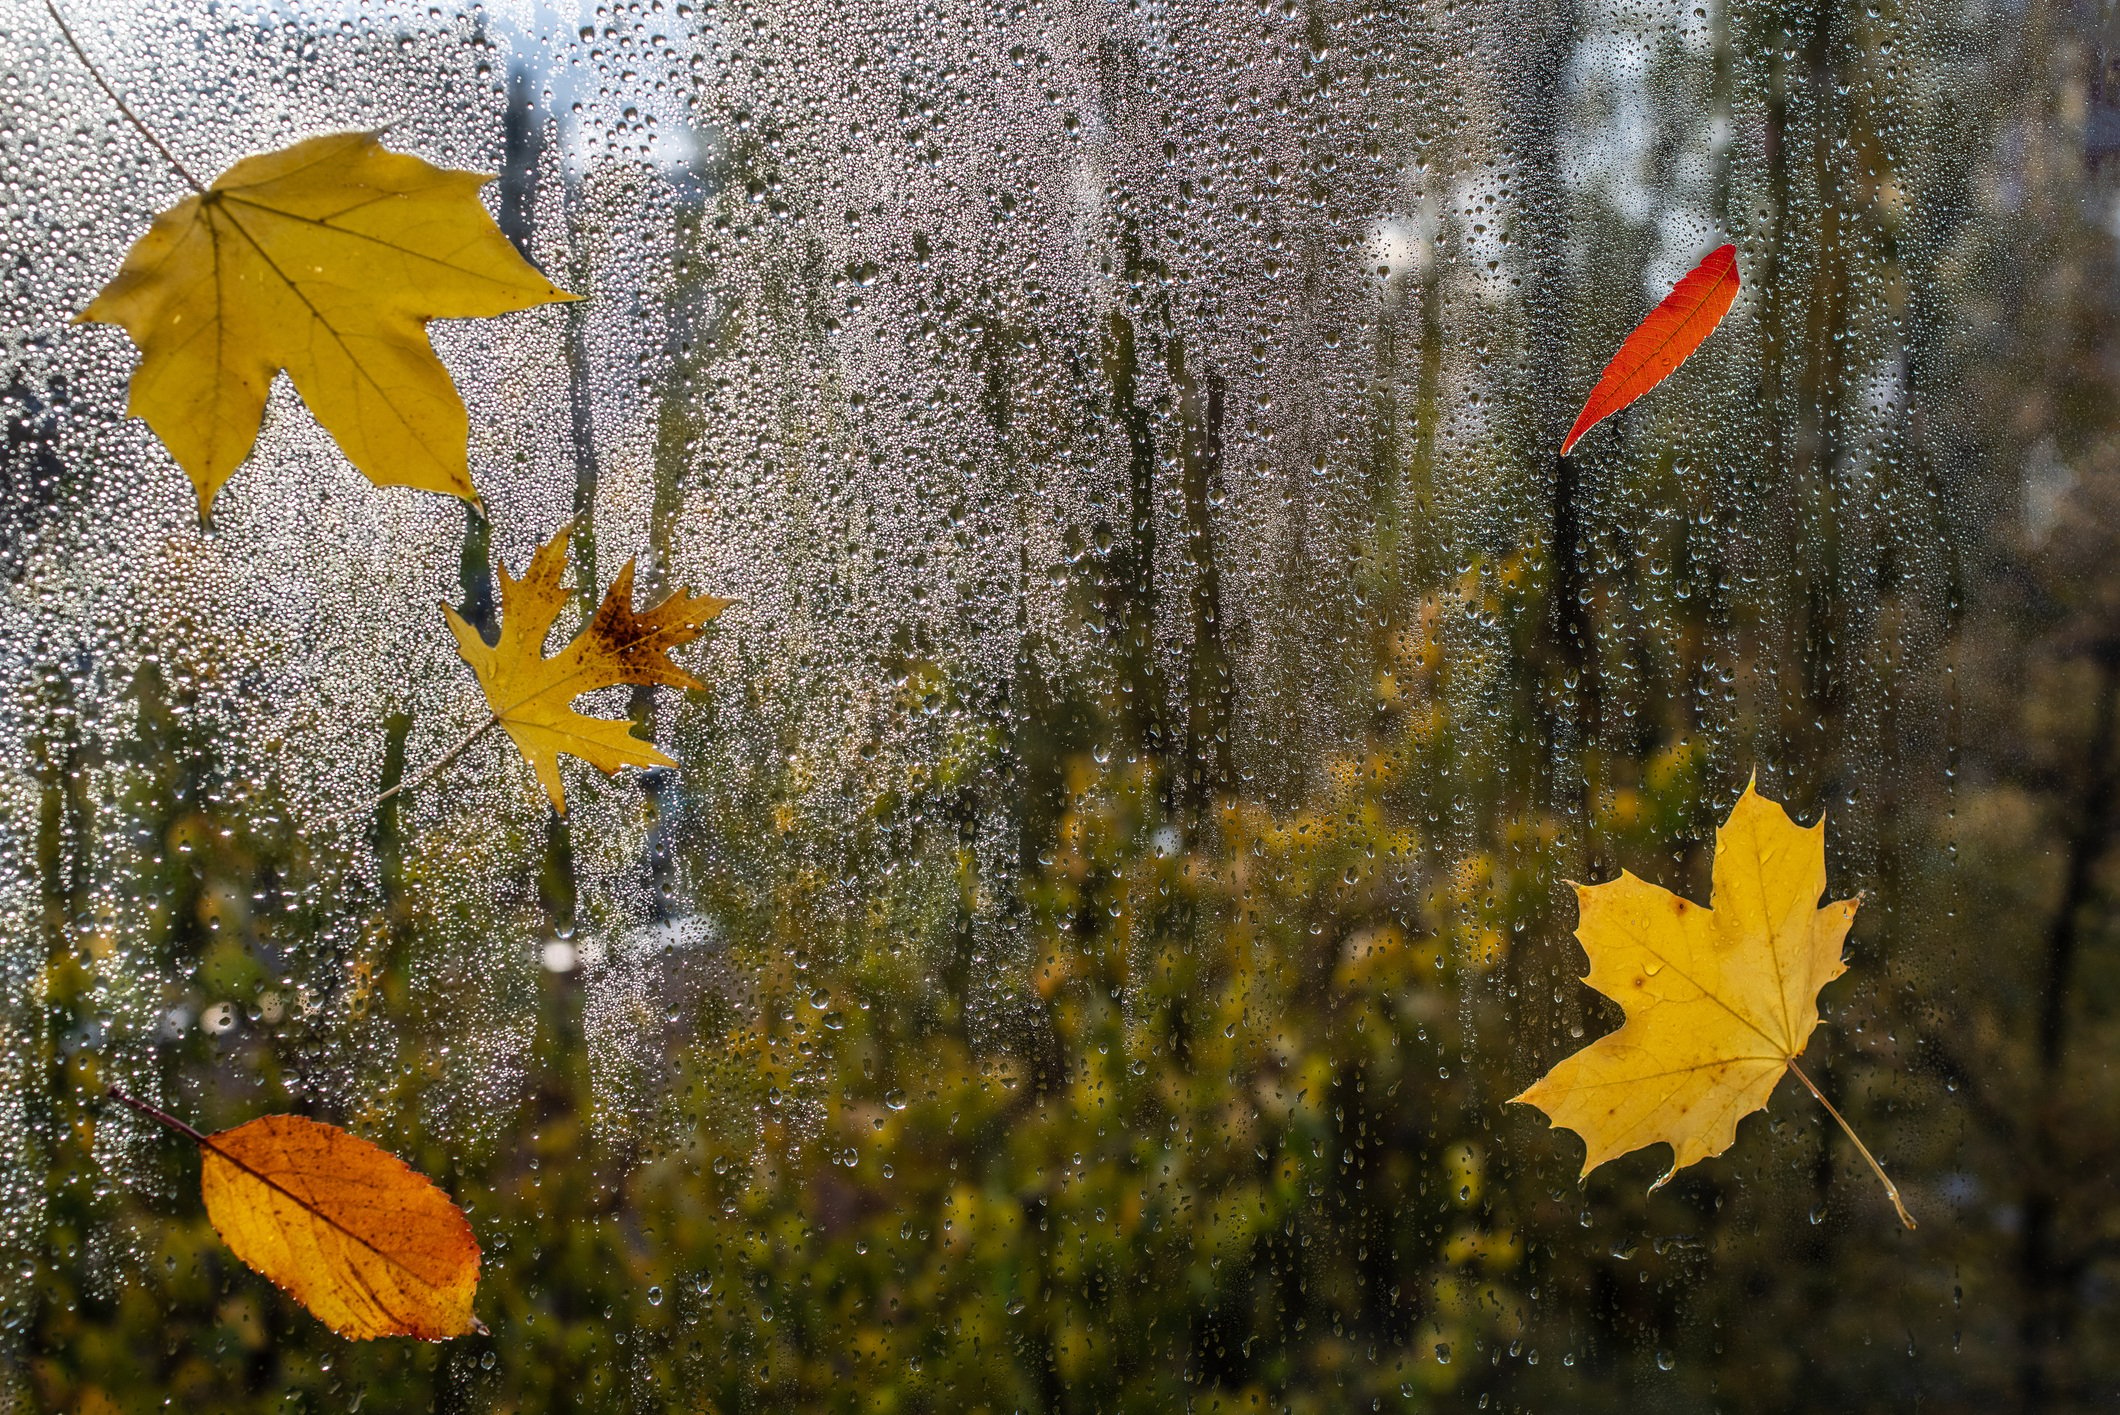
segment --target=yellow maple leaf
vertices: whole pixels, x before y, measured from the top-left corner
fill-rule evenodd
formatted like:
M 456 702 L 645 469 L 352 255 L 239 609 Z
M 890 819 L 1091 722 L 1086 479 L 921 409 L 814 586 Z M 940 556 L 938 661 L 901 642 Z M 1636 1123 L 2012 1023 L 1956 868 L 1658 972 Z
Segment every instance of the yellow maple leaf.
M 1580 913 L 1576 934 L 1591 963 L 1585 983 L 1621 1005 L 1624 1025 L 1560 1062 L 1512 1101 L 1534 1106 L 1585 1141 L 1583 1175 L 1626 1152 L 1661 1142 L 1672 1147 L 1672 1163 L 1655 1188 L 1685 1166 L 1721 1153 L 1733 1143 L 1738 1120 L 1764 1107 L 1784 1073 L 1794 1071 L 1846 1131 L 1881 1179 L 1906 1225 L 1913 1226 L 1892 1183 L 1853 1131 L 1795 1063 L 1819 1023 L 1818 992 L 1846 970 L 1841 951 L 1859 902 L 1851 899 L 1818 906 L 1825 889 L 1824 819 L 1806 830 L 1749 784 L 1716 836 L 1711 910 L 1623 871 L 1614 882 L 1575 887 Z
M 282 369 L 355 468 L 379 485 L 402 485 L 476 500 L 467 465 L 467 410 L 424 332 L 429 319 L 490 316 L 578 297 L 557 289 L 516 252 L 477 198 L 488 175 L 444 169 L 382 148 L 374 131 L 321 136 L 237 162 L 206 188 L 159 215 L 79 320 L 123 325 L 143 356 L 130 384 L 128 411 L 148 423 L 195 485 L 202 515 L 254 445 L 272 379 Z
M 201 1197 L 216 1231 L 241 1260 L 276 1283 L 339 1334 L 356 1340 L 403 1334 L 433 1340 L 484 1330 L 472 1311 L 481 1260 L 480 1248 L 466 1216 L 430 1181 L 389 1152 L 334 1126 L 292 1115 L 268 1115 L 210 1136 L 112 1087 L 110 1095 L 191 1140 L 201 1149 Z
M 643 613 L 632 610 L 634 564 L 630 560 L 612 583 L 592 619 L 560 653 L 546 658 L 542 649 L 557 616 L 574 593 L 563 581 L 570 528 L 563 528 L 534 555 L 520 581 L 500 568 L 501 620 L 498 642 L 488 646 L 475 628 L 448 606 L 442 606 L 464 657 L 476 673 L 493 714 L 486 727 L 503 726 L 532 767 L 555 809 L 564 815 L 566 804 L 557 761 L 561 752 L 579 757 L 609 775 L 623 766 L 675 766 L 675 762 L 632 733 L 630 721 L 602 719 L 575 712 L 570 704 L 584 692 L 621 683 L 698 688 L 705 685 L 668 658 L 669 650 L 692 640 L 733 601 L 678 590 Z

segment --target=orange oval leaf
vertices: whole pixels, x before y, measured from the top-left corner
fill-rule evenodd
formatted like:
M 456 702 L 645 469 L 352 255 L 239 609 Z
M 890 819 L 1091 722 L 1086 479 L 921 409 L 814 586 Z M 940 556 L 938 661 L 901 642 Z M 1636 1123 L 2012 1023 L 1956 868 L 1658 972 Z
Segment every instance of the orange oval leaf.
M 1733 304 L 1739 285 L 1735 246 L 1727 243 L 1708 254 L 1632 332 L 1608 364 L 1569 431 L 1560 451 L 1563 456 L 1596 424 L 1634 402 L 1676 370 L 1719 324 Z
M 439 1340 L 479 1329 L 471 1310 L 480 1265 L 480 1249 L 465 1215 L 430 1181 L 395 1156 L 336 1127 L 291 1115 L 269 1115 L 201 1139 L 203 1199 L 212 1224 L 239 1258 L 276 1283 L 338 1333 L 356 1340 L 397 1334 Z

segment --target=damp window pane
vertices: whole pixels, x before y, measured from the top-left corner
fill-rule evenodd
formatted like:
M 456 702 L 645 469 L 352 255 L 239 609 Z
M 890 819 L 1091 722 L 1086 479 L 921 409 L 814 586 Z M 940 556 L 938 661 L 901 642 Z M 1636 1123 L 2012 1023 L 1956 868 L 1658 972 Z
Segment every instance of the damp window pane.
M 10 261 L 0 292 L 0 1402 L 25 1409 L 1106 1411 L 2100 1409 L 2120 1382 L 2114 1158 L 2120 655 L 2120 197 L 2110 24 L 2049 0 L 1589 4 L 634 1 L 604 5 L 72 1 L 0 0 L 0 185 Z M 1865 1159 L 1793 1076 L 1721 1153 L 1675 1172 L 1658 1144 L 1579 1176 L 1584 1141 L 1509 1099 L 1623 1017 L 1584 984 L 1574 882 L 1636 877 L 1709 905 L 1715 832 L 1749 782 L 1824 833 L 1829 898 L 1862 901 L 1802 1065 L 1891 1173 L 1920 1229 L 1901 1228 Z M 474 1333 L 440 1343 L 344 1341 L 230 1253 L 201 1206 L 198 1152 L 107 1098 L 114 1085 L 208 1132 L 280 1112 L 338 1124 L 398 1154 L 462 1204 L 483 1251 Z M 231 195 L 152 305 L 175 374 L 147 375 L 125 328 L 75 321 L 161 214 L 247 156 L 360 129 L 436 167 L 494 174 L 455 214 L 579 301 L 409 294 L 437 262 L 279 263 Z M 518 721 L 502 731 L 467 660 L 611 634 L 627 588 L 641 612 L 681 589 L 732 601 L 697 637 L 576 678 L 609 775 Z M 1729 316 L 1678 372 L 1558 456 L 1569 423 L 1623 338 L 1704 255 L 1728 242 L 1742 282 Z M 459 461 L 477 501 L 435 490 L 413 443 Z M 182 448 L 228 473 L 203 521 Z M 366 220 L 327 190 L 302 221 Z

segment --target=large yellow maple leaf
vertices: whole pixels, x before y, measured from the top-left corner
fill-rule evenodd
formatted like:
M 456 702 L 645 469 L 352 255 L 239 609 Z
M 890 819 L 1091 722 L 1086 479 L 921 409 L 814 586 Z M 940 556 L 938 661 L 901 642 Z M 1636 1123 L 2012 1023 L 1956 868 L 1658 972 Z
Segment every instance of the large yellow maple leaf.
M 445 169 L 382 148 L 374 131 L 316 137 L 237 162 L 205 189 L 162 213 L 128 253 L 118 273 L 78 319 L 124 326 L 143 355 L 130 384 L 128 412 L 148 422 L 196 487 L 202 517 L 254 445 L 273 377 L 284 369 L 312 412 L 357 469 L 378 485 L 402 485 L 476 500 L 467 466 L 467 410 L 424 332 L 429 319 L 490 316 L 577 297 L 556 288 L 516 252 L 477 198 L 487 175 Z
M 1584 1175 L 1617 1156 L 1657 1143 L 1670 1144 L 1673 1162 L 1654 1187 L 1667 1182 L 1678 1169 L 1727 1150 L 1740 1119 L 1764 1107 L 1784 1073 L 1793 1071 L 1844 1127 L 1848 1125 L 1796 1064 L 1820 1020 L 1817 999 L 1822 987 L 1846 971 L 1841 951 L 1859 901 L 1819 902 L 1826 885 L 1823 817 L 1807 830 L 1749 784 L 1716 836 L 1710 909 L 1623 871 L 1617 880 L 1594 886 L 1575 885 L 1580 914 L 1576 935 L 1591 962 L 1585 983 L 1620 1004 L 1626 1017 L 1622 1027 L 1563 1060 L 1512 1101 L 1534 1106 L 1585 1141 Z M 1896 1189 L 1860 1140 L 1848 1131 L 1911 1228 Z
M 572 710 L 571 703 L 584 692 L 619 684 L 703 687 L 702 682 L 669 659 L 669 650 L 691 641 L 733 601 L 678 590 L 642 613 L 632 609 L 634 565 L 630 560 L 612 583 L 592 619 L 560 653 L 547 658 L 542 651 L 557 616 L 574 593 L 563 581 L 570 528 L 564 528 L 535 553 L 521 580 L 500 569 L 501 621 L 497 644 L 487 645 L 476 628 L 447 606 L 442 606 L 464 657 L 477 675 L 493 714 L 488 724 L 503 726 L 532 767 L 555 809 L 565 815 L 566 803 L 557 760 L 561 753 L 577 756 L 608 775 L 625 766 L 670 766 L 676 763 L 631 732 L 631 721 L 595 718 Z

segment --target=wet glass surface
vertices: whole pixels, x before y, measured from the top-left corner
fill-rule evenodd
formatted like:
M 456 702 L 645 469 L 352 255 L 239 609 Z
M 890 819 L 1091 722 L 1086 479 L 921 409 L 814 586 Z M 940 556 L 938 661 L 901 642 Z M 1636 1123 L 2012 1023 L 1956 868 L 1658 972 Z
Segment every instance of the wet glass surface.
M 470 466 L 487 510 L 359 477 L 283 379 L 255 450 L 201 526 L 186 477 L 124 401 L 136 354 L 120 329 L 69 323 L 184 184 L 114 109 L 40 3 L 0 0 L 0 190 L 10 267 L 0 291 L 0 1389 L 22 1409 L 1107 1411 L 2105 1409 L 2119 1388 L 2115 1204 L 2120 436 L 2111 24 L 2078 8 L 1946 3 L 750 3 L 69 5 L 80 44 L 136 113 L 197 173 L 321 132 L 384 127 L 392 149 L 498 176 L 485 198 L 510 240 L 581 302 L 431 328 L 471 412 Z M 1634 872 L 1706 903 L 1712 833 L 1752 775 L 1806 823 L 1826 812 L 1830 890 L 1865 901 L 1805 1065 L 1892 1170 L 1922 1228 L 1902 1231 L 1862 1160 L 1794 1080 L 1724 1153 L 1651 1192 L 1660 1149 L 1577 1178 L 1581 1143 L 1506 1100 L 1619 1017 L 1583 985 L 1570 881 Z M 195 1155 L 102 1099 L 118 1083 L 209 1129 L 284 1110 L 341 1123 L 401 1154 L 465 1204 L 485 1251 L 480 1338 L 348 1345 L 231 1258 L 203 1218 Z M 605 688 L 581 708 L 635 722 L 677 765 L 607 777 L 568 760 L 564 819 L 499 732 L 399 796 L 486 712 L 437 606 L 493 629 L 497 579 L 568 524 L 584 614 L 630 559 L 645 603 L 682 584 L 739 601 L 679 658 L 706 688 Z M 1728 240 L 1745 282 L 1729 319 L 1679 373 L 1559 459 L 1559 440 L 1613 348 L 1681 274 Z

